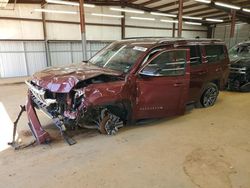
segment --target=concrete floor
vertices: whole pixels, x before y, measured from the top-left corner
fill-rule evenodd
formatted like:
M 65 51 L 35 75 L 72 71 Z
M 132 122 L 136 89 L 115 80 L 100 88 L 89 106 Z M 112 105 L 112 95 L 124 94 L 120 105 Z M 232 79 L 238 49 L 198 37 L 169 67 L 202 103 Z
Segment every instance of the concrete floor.
M 58 132 L 47 117 L 39 114 L 43 123 L 48 131 L 53 135 L 54 141 L 49 145 L 34 146 L 20 151 L 14 151 L 10 148 L 0 150 L 0 187 L 54 187 L 65 187 L 93 188 L 97 187 L 112 188 L 135 188 L 139 187 L 148 188 L 160 187 L 175 188 L 250 188 L 250 93 L 222 92 L 215 106 L 205 109 L 194 109 L 187 112 L 184 116 L 156 121 L 142 125 L 138 125 L 122 128 L 116 136 L 99 135 L 96 131 L 83 131 L 74 137 L 78 143 L 70 147 L 62 141 Z M 4 145 L 11 136 L 11 118 L 13 121 L 18 111 L 18 105 L 25 103 L 26 88 L 24 84 L 1 86 L 0 99 L 0 143 Z M 32 140 L 31 136 L 24 136 L 23 130 L 27 129 L 25 116 L 20 121 L 19 135 L 25 142 Z

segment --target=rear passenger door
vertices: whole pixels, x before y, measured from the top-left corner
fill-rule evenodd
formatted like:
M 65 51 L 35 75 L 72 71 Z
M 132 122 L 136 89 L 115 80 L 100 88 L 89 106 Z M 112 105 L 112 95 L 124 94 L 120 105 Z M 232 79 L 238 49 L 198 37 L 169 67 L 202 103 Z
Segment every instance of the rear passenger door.
M 193 44 L 195 45 L 182 46 L 189 49 L 190 49 L 190 64 L 191 68 L 190 75 L 190 83 L 189 102 L 196 101 L 197 101 L 200 96 L 200 91 L 203 86 L 204 80 L 206 80 L 207 72 L 206 65 L 202 63 L 202 55 L 200 46 Z
M 205 62 L 207 65 L 208 74 L 207 81 L 220 81 L 221 78 L 223 74 L 224 64 L 225 59 L 227 58 L 224 50 L 224 46 L 222 45 L 204 45 L 204 50 L 205 56 L 204 58 Z

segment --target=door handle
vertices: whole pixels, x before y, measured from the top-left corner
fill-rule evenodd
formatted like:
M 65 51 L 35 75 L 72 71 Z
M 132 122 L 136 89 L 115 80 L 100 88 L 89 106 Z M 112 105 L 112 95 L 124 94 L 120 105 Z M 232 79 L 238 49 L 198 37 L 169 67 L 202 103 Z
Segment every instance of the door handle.
M 174 87 L 179 87 L 185 85 L 182 83 L 176 83 L 175 82 Z
M 216 72 L 218 72 L 222 70 L 222 68 L 218 67 L 220 68 L 216 68 Z
M 203 75 L 207 73 L 207 71 L 199 71 L 198 73 L 199 75 Z

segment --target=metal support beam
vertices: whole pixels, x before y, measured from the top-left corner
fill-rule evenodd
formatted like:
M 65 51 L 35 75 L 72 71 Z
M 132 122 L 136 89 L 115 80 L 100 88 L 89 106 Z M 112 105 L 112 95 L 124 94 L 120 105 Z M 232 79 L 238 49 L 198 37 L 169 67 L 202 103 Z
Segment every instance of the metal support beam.
M 207 38 L 212 38 L 213 32 L 213 28 L 210 24 L 210 26 L 207 26 Z
M 45 12 L 42 12 L 42 21 L 43 29 L 44 39 L 45 47 L 45 51 L 47 66 L 51 66 L 52 65 L 51 62 L 49 47 L 48 42 L 47 36 L 46 21 L 45 16 Z M 44 6 L 41 7 L 44 8 Z
M 126 38 L 125 29 L 125 23 L 126 25 L 125 20 L 125 16 L 126 16 L 125 12 L 123 12 L 120 14 L 124 17 L 122 18 L 121 19 L 121 39 L 125 39 Z M 121 7 L 124 8 L 125 8 L 126 1 L 125 0 L 121 0 Z
M 233 38 L 234 36 L 235 30 L 236 16 L 236 11 L 234 10 L 231 11 L 232 16 L 231 25 L 230 34 L 230 38 Z
M 27 76 L 30 76 L 29 65 L 28 64 L 27 51 L 26 42 L 23 41 L 23 43 L 24 55 L 26 70 Z
M 87 59 L 87 52 L 86 37 L 85 19 L 84 6 L 84 0 L 79 0 L 79 4 L 80 20 L 81 35 L 82 43 L 82 49 L 83 61 L 86 61 Z
M 126 38 L 125 29 L 125 12 L 122 12 L 123 18 L 121 18 L 121 38 L 124 39 Z
M 215 32 L 217 25 L 215 23 L 212 34 L 212 38 L 215 38 Z
M 182 21 L 183 7 L 183 0 L 179 0 L 179 5 L 178 20 L 178 37 L 182 37 Z
M 176 25 L 177 24 L 173 23 L 172 36 L 174 39 L 175 37 Z
M 125 12 L 123 12 L 120 14 L 124 17 L 122 18 L 121 19 L 121 39 L 125 39 L 126 35 L 125 37 L 126 34 L 125 33 L 125 16 L 126 16 Z M 121 2 L 122 6 L 120 7 L 125 8 L 125 3 L 127 3 L 123 0 L 121 0 Z

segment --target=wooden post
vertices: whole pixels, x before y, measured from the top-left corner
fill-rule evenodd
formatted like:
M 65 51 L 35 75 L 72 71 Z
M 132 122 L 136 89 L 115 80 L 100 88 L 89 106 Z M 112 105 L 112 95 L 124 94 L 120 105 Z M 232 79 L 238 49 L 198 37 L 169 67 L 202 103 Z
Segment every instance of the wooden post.
M 178 20 L 178 37 L 182 37 L 182 21 L 183 7 L 183 0 L 179 0 L 179 5 Z

